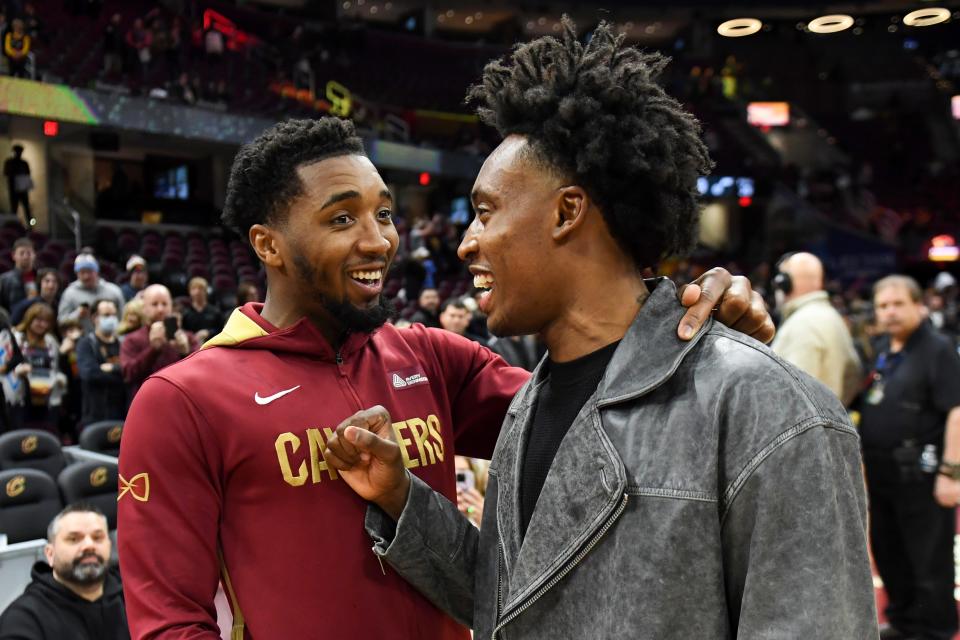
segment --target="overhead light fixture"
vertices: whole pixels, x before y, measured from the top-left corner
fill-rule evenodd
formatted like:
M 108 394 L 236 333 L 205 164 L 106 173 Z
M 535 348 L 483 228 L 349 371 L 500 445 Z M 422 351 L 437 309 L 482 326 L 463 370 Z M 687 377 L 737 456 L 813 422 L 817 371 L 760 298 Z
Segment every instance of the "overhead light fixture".
M 823 34 L 839 32 L 850 28 L 854 23 L 853 17 L 845 14 L 837 14 L 818 17 L 808 23 L 807 27 L 811 32 Z
M 922 9 L 914 11 L 904 16 L 903 23 L 909 26 L 917 27 L 930 26 L 944 22 L 949 19 L 951 15 L 950 11 L 944 8 L 930 8 L 928 9 Z
M 727 37 L 739 37 L 748 36 L 757 33 L 762 27 L 761 21 L 753 18 L 740 18 L 729 20 L 719 25 L 716 31 L 721 35 Z

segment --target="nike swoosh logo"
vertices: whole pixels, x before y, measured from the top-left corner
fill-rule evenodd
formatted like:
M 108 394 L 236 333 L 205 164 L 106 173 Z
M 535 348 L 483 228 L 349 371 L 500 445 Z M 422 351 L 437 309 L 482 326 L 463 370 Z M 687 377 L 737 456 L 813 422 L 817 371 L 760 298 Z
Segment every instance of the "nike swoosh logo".
M 255 402 L 259 405 L 267 405 L 280 398 L 299 389 L 301 385 L 298 385 L 294 387 L 266 397 L 261 397 L 257 391 L 254 396 Z

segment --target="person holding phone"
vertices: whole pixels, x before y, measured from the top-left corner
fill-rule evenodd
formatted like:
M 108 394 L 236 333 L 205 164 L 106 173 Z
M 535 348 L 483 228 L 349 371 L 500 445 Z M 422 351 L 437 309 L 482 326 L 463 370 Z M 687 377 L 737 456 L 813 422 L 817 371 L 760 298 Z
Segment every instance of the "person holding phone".
M 131 397 L 136 393 L 140 386 L 150 375 L 190 354 L 197 349 L 198 343 L 193 333 L 182 329 L 180 325 L 180 318 L 173 313 L 172 297 L 167 287 L 160 285 L 150 285 L 142 292 L 143 306 L 146 325 L 126 336 L 121 346 L 120 357 L 121 369 Z
M 484 501 L 484 495 L 487 478 L 487 461 L 457 455 L 455 459 L 457 495 L 457 504 L 459 511 L 467 517 L 473 525 L 479 527 L 482 518 Z

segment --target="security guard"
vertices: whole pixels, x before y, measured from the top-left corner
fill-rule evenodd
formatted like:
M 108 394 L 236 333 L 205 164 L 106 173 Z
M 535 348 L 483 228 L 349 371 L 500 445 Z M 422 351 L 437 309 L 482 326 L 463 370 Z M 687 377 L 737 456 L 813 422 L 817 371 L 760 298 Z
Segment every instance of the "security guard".
M 861 431 L 871 515 L 870 536 L 874 557 L 889 598 L 886 614 L 891 626 L 881 631 L 881 638 L 951 639 L 958 629 L 957 605 L 954 599 L 954 563 L 955 507 L 960 499 L 960 358 L 948 339 L 937 332 L 925 319 L 921 288 L 914 279 L 895 274 L 878 281 L 874 288 L 874 305 L 878 322 L 887 334 L 879 352 L 869 386 L 861 401 Z

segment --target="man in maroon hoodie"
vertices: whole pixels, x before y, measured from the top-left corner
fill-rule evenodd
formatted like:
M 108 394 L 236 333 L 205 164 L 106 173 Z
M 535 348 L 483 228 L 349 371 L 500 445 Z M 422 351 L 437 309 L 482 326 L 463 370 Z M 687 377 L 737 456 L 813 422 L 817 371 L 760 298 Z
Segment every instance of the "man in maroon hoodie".
M 168 336 L 165 321 L 169 318 L 174 318 L 171 293 L 165 286 L 157 284 L 145 288 L 142 295 L 146 325 L 126 336 L 121 345 L 120 361 L 125 383 L 127 383 L 130 397 L 136 394 L 142 384 L 150 375 L 188 355 L 198 347 L 196 339 L 192 333 L 178 328 L 172 337 Z
M 380 292 L 400 240 L 392 220 L 393 198 L 348 121 L 327 118 L 277 124 L 239 152 L 232 169 L 223 217 L 225 223 L 248 238 L 267 272 L 266 302 L 248 304 L 234 311 L 223 331 L 192 356 L 151 376 L 143 385 L 129 412 L 120 455 L 119 539 L 128 616 L 132 638 L 218 639 L 214 595 L 222 579 L 234 614 L 233 638 L 287 638 L 468 640 L 470 632 L 437 609 L 373 554 L 364 530 L 365 502 L 356 496 L 324 458 L 326 440 L 341 421 L 364 407 L 380 404 L 389 410 L 405 467 L 448 498 L 455 499 L 454 453 L 489 458 L 509 402 L 530 375 L 478 344 L 455 334 L 418 325 L 402 330 L 385 323 L 391 313 Z M 707 292 L 681 323 L 698 326 L 718 301 L 737 327 L 769 340 L 773 324 L 740 279 L 730 293 L 730 274 L 717 270 L 702 284 Z

